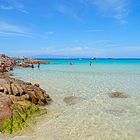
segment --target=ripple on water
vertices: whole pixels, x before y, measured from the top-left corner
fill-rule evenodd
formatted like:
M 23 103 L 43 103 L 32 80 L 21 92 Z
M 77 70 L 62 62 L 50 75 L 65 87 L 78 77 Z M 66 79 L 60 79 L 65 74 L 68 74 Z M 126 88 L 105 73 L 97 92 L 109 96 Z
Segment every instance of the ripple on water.
M 138 67 L 131 69 L 131 66 L 127 67 L 118 67 L 113 66 L 113 68 L 104 68 L 105 66 L 98 68 L 87 70 L 80 66 L 80 68 L 63 66 L 64 67 L 59 66 L 55 71 L 55 66 L 50 66 L 43 68 L 40 72 L 36 70 L 32 71 L 28 68 L 25 72 L 21 69 L 14 70 L 14 72 L 17 77 L 21 76 L 20 74 L 24 75 L 23 80 L 28 80 L 34 83 L 38 83 L 45 89 L 46 89 L 55 102 L 49 107 L 51 111 L 49 115 L 47 115 L 40 120 L 34 127 L 34 132 L 29 135 L 31 136 L 35 136 L 34 140 L 45 140 L 46 138 L 49 140 L 99 140 L 139 140 L 140 136 L 140 75 L 140 71 L 138 71 Z M 67 105 L 63 102 L 63 98 L 67 96 L 75 96 L 79 98 L 83 98 L 84 100 L 77 101 L 71 105 Z M 110 98 L 109 94 L 116 91 L 123 92 L 130 96 L 128 98 L 118 99 Z M 85 70 L 80 70 L 83 68 Z

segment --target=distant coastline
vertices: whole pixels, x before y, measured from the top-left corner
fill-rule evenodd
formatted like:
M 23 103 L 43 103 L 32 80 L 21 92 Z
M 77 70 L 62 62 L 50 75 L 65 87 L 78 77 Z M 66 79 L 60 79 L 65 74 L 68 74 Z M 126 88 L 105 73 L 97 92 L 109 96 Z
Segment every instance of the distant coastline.
M 52 59 L 53 60 L 57 59 L 60 60 L 58 59 L 63 60 L 77 60 L 81 59 L 86 60 L 94 60 L 91 58 L 53 58 L 45 57 L 41 58 L 39 57 L 35 57 L 35 59 L 41 60 Z M 140 58 L 96 58 L 96 60 L 140 60 Z

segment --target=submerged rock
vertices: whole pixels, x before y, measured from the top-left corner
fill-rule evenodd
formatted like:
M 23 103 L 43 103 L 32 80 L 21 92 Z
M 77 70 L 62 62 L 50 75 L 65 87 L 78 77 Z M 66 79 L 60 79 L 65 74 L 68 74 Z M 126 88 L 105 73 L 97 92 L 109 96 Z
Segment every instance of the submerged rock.
M 126 93 L 118 92 L 114 92 L 112 93 L 111 93 L 110 97 L 113 98 L 128 98 L 128 95 L 124 94 Z
M 80 100 L 81 99 L 75 96 L 67 96 L 65 97 L 64 97 L 63 101 L 68 105 L 72 105 L 76 103 L 76 102 Z
M 114 109 L 113 108 L 105 110 L 105 112 L 111 114 L 115 116 L 120 116 L 118 117 L 125 115 L 126 114 L 126 110 L 124 109 Z

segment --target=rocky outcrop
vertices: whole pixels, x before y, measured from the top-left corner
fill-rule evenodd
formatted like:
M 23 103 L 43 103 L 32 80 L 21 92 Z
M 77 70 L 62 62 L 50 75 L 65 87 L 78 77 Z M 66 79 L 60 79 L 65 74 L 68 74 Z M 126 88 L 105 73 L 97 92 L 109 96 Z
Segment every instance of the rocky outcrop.
M 17 132 L 20 128 L 20 130 L 24 128 L 25 126 L 29 126 L 28 121 L 34 114 L 41 114 L 45 112 L 46 114 L 46 109 L 44 110 L 40 109 L 39 106 L 43 106 L 50 103 L 52 100 L 48 94 L 42 89 L 41 89 L 39 84 L 32 85 L 31 83 L 22 81 L 23 80 L 18 80 L 10 77 L 10 73 L 8 71 L 13 69 L 13 68 L 16 64 L 14 59 L 11 58 L 1 54 L 0 59 L 0 132 L 5 133 L 10 133 Z M 31 66 L 30 64 L 26 63 L 22 63 L 21 67 L 27 67 Z
M 0 100 L 0 132 L 6 134 L 14 134 L 33 124 L 33 119 L 36 115 L 40 115 L 48 112 L 45 111 L 47 110 L 43 110 L 39 108 L 39 107 L 28 101 L 24 101 L 12 102 L 10 98 L 6 97 L 4 98 L 6 99 Z M 31 118 L 32 116 L 32 120 Z
M 27 58 L 26 63 L 31 64 L 36 64 L 40 63 L 41 64 L 50 64 L 50 62 L 47 62 L 35 59 L 28 59 Z
M 2 77 L 4 78 L 0 78 L 0 90 L 1 94 L 5 95 L 9 95 L 9 96 L 12 100 L 13 101 L 19 101 L 17 100 L 21 101 L 26 100 L 30 101 L 35 104 L 38 105 L 43 105 L 48 104 L 51 100 L 51 99 L 48 94 L 44 90 L 40 88 L 38 84 L 34 85 L 24 82 L 20 80 L 18 80 L 8 77 Z
M 46 114 L 46 109 L 44 110 L 40 109 L 39 106 L 43 106 L 50 103 L 52 101 L 49 95 L 44 90 L 40 88 L 39 84 L 32 85 L 31 83 L 25 82 L 21 80 L 17 80 L 13 78 L 10 78 L 9 75 L 8 75 L 4 73 L 3 76 L 0 77 L 0 132 L 5 133 L 7 133 L 11 134 L 23 129 L 27 124 L 28 120 L 35 114 L 39 114 L 40 115 L 45 112 Z
M 27 58 L 29 59 L 22 59 L 21 61 L 17 61 L 16 64 L 16 66 L 26 68 L 30 67 L 34 67 L 34 64 L 50 64 L 50 62 L 40 61 L 42 60 L 31 59 Z
M 4 55 L 0 55 L 0 72 L 6 72 L 12 70 L 13 70 L 13 68 L 16 64 L 15 60 L 3 54 Z
M 32 67 L 32 65 L 30 64 L 17 62 L 16 65 L 16 66 L 23 67 L 23 68 Z

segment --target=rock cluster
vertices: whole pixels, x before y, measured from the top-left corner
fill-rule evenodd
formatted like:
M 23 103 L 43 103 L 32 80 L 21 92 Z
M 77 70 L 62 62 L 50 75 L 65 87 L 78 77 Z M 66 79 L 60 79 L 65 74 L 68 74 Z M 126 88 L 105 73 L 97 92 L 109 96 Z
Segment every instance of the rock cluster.
M 27 127 L 27 120 L 33 116 L 33 114 L 39 113 L 40 114 L 45 111 L 39 108 L 39 105 L 43 106 L 44 105 L 48 104 L 52 101 L 49 95 L 44 90 L 40 88 L 39 84 L 32 85 L 31 83 L 22 81 L 23 80 L 18 80 L 10 77 L 10 73 L 6 71 L 12 70 L 15 65 L 16 65 L 15 60 L 11 58 L 4 55 L 1 55 L 0 58 L 0 132 L 5 133 L 12 133 L 15 131 L 16 133 L 18 129 L 23 129 L 26 125 Z
M 50 64 L 50 62 L 41 61 L 41 60 L 32 59 L 28 59 L 27 58 L 26 63 L 31 64 L 39 64 L 37 63 L 44 64 Z
M 42 112 L 42 109 L 38 109 L 40 108 L 37 106 L 48 104 L 52 101 L 48 94 L 46 94 L 46 91 L 45 91 L 39 87 L 39 84 L 32 85 L 31 83 L 26 82 L 12 78 L 4 74 L 0 77 L 0 132 L 5 133 L 10 133 L 10 134 L 17 131 L 19 129 L 23 129 L 26 123 L 26 120 L 32 116 L 34 114 Z
M 16 62 L 16 66 L 23 67 L 23 68 L 32 67 L 33 64 L 51 64 L 49 62 L 41 61 L 42 60 L 31 59 L 27 58 L 29 59 L 23 59 L 20 61 L 18 61 Z
M 12 70 L 13 68 L 16 64 L 15 60 L 3 54 L 4 55 L 0 55 L 0 72 L 6 72 Z
M 18 63 L 17 61 L 16 66 L 17 66 L 25 68 L 29 67 L 33 67 L 32 66 L 31 64 L 23 63 Z
M 8 95 L 11 99 L 13 101 L 22 101 L 26 100 L 30 101 L 35 104 L 38 105 L 36 104 L 43 105 L 48 104 L 51 99 L 48 94 L 47 95 L 45 90 L 44 92 L 44 90 L 40 88 L 38 84 L 32 85 L 31 83 L 27 83 L 20 80 L 17 80 L 13 78 L 7 77 L 2 77 L 4 78 L 0 78 L 0 94 L 3 95 Z

